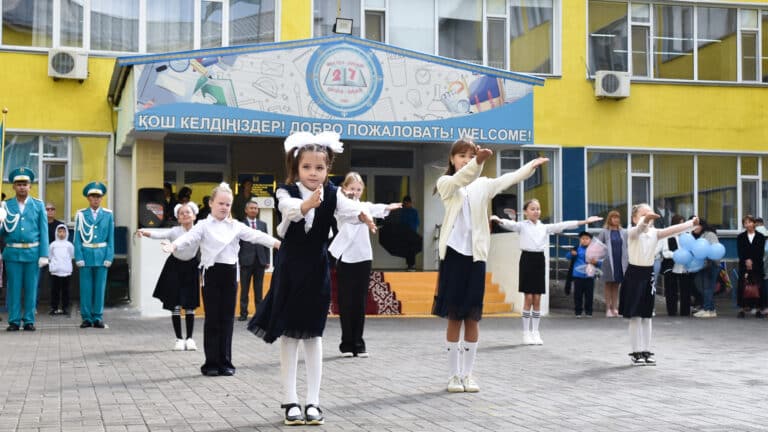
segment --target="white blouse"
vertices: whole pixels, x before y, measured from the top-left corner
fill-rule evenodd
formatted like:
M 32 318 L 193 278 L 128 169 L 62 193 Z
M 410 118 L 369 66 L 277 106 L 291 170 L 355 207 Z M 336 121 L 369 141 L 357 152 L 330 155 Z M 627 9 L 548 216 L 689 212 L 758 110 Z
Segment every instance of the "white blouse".
M 176 226 L 172 228 L 159 231 L 147 231 L 151 239 L 165 239 L 172 242 L 187 232 L 182 226 Z M 197 253 L 197 248 L 186 248 L 188 249 L 174 251 L 172 255 L 179 260 L 186 261 L 193 259 Z
M 329 247 L 328 250 L 334 257 L 346 263 L 355 263 L 372 260 L 372 253 L 370 237 L 368 225 L 360 221 L 358 217 L 359 213 L 354 215 L 349 215 L 345 217 L 336 215 L 339 231 Z M 386 204 L 375 204 L 368 202 L 361 202 L 360 204 L 365 212 L 376 218 L 382 218 L 390 214 Z
M 519 242 L 521 250 L 531 252 L 543 252 L 549 245 L 549 235 L 559 233 L 567 229 L 572 229 L 579 226 L 578 221 L 574 220 L 550 224 L 543 224 L 540 220 L 535 223 L 527 219 L 521 222 L 517 222 L 509 219 L 500 219 L 500 226 L 507 230 L 521 233 Z
M 178 250 L 185 250 L 189 248 L 195 248 L 199 246 L 201 254 L 201 267 L 206 269 L 216 263 L 229 264 L 234 264 L 238 263 L 239 241 L 241 240 L 271 248 L 275 246 L 277 239 L 261 231 L 252 229 L 241 222 L 230 218 L 219 220 L 210 215 L 204 220 L 199 222 L 189 231 L 172 242 Z
M 637 266 L 648 267 L 653 266 L 657 253 L 659 241 L 673 235 L 689 230 L 694 226 L 692 220 L 665 228 L 661 229 L 656 229 L 651 222 L 646 222 L 644 216 L 639 220 L 637 225 L 628 229 L 628 263 Z
M 290 223 L 305 220 L 305 232 L 309 232 L 313 224 L 315 212 L 314 208 L 310 209 L 306 214 L 302 214 L 301 209 L 301 203 L 311 196 L 314 193 L 300 183 L 297 184 L 302 198 L 293 198 L 288 191 L 279 187 L 275 194 L 278 200 L 278 209 L 282 216 L 282 220 L 277 227 L 277 235 L 283 238 L 288 230 Z M 342 188 L 337 188 L 337 202 L 335 212 L 336 217 L 348 218 L 352 216 L 357 217 L 363 209 L 359 202 L 352 201 L 342 193 Z M 321 189 L 321 200 L 323 200 L 324 189 Z

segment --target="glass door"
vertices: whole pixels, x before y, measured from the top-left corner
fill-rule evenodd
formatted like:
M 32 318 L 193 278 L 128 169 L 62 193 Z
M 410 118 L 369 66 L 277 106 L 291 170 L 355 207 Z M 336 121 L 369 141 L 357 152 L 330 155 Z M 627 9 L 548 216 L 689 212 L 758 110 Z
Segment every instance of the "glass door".
M 53 203 L 56 209 L 55 219 L 68 222 L 70 212 L 66 207 L 67 201 L 66 197 L 70 196 L 70 182 L 68 176 L 66 161 L 43 161 L 43 174 L 40 180 L 41 199 L 46 203 Z

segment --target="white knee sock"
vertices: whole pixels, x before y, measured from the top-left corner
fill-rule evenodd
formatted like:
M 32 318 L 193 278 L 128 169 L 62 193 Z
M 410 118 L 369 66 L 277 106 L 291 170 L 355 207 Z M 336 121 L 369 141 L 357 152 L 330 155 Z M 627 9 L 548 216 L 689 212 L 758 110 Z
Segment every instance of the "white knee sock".
M 446 341 L 446 348 L 448 356 L 448 363 L 449 377 L 457 376 L 461 376 L 460 364 L 461 354 L 461 348 L 459 343 L 457 342 Z
M 528 310 L 523 310 L 522 312 L 522 316 L 523 332 L 525 333 L 530 331 L 531 312 Z
M 652 331 L 652 318 L 641 318 L 641 326 L 642 331 L 641 338 L 640 351 L 650 351 L 650 347 Z
M 532 310 L 531 317 L 532 328 L 532 332 L 538 332 L 539 330 L 540 316 L 540 310 Z
M 296 389 L 297 369 L 298 359 L 298 346 L 299 340 L 283 336 L 280 339 L 280 354 L 281 378 L 283 389 L 283 404 L 298 403 L 298 399 Z
M 478 342 L 473 342 L 463 341 L 463 363 L 462 376 L 468 376 L 472 375 L 473 366 L 476 355 L 477 350 Z
M 322 337 L 315 337 L 308 339 L 304 339 L 305 362 L 307 381 L 307 389 L 306 404 L 310 404 L 319 405 L 319 394 L 322 375 Z
M 641 351 L 640 347 L 641 341 L 640 342 L 641 336 L 641 318 L 630 318 L 629 323 L 629 335 L 630 339 L 631 347 L 633 353 Z

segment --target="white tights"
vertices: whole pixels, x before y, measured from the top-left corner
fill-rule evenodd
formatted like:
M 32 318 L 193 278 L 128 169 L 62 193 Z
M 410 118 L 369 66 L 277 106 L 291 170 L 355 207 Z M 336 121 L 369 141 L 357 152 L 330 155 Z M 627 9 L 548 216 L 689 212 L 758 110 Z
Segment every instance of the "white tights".
M 632 352 L 639 352 L 650 351 L 650 346 L 652 331 L 651 318 L 643 318 L 638 317 L 634 318 L 631 318 L 629 324 L 629 335 L 632 348 Z
M 296 386 L 298 362 L 298 354 L 299 342 L 303 341 L 305 357 L 306 377 L 307 387 L 306 404 L 310 404 L 319 405 L 319 394 L 322 375 L 322 338 L 318 337 L 307 339 L 296 339 L 283 336 L 280 339 L 281 346 L 280 347 L 281 378 L 283 387 L 283 404 L 298 403 L 298 399 Z

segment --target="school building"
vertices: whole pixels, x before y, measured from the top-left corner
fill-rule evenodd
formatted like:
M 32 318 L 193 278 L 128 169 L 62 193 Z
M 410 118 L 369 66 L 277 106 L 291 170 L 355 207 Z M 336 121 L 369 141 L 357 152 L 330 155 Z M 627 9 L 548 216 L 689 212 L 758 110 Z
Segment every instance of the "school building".
M 141 307 L 142 271 L 159 271 L 159 252 L 130 237 L 140 224 L 160 215 L 150 195 L 168 181 L 175 189 L 189 185 L 198 204 L 218 182 L 227 181 L 236 190 L 241 179 L 252 178 L 264 219 L 273 222 L 271 190 L 285 178 L 283 140 L 292 131 L 338 130 L 346 147 L 332 169 L 337 176 L 355 169 L 366 179 L 366 200 L 390 203 L 410 194 L 420 214 L 423 248 L 416 267 L 427 272 L 437 269 L 437 238 L 443 207 L 433 192 L 435 181 L 445 169 L 450 143 L 465 134 L 495 151 L 483 175 L 499 176 L 538 156 L 550 157 L 551 162 L 525 182 L 497 197 L 490 211 L 504 217 L 512 208 L 521 214 L 524 200 L 538 198 L 545 223 L 620 210 L 625 227 L 632 203 L 649 202 L 663 214 L 699 215 L 716 227 L 730 259 L 735 258 L 735 238 L 745 214 L 768 216 L 768 95 L 768 0 L 745 1 L 547 0 L 170 0 L 159 2 L 144 0 L 2 0 L 0 47 L 0 105 L 9 108 L 3 126 L 5 134 L 4 174 L 22 164 L 38 172 L 32 194 L 57 205 L 59 218 L 73 224 L 75 211 L 87 205 L 81 187 L 93 180 L 102 180 L 110 187 L 103 203 L 115 211 L 120 256 L 131 273 L 131 300 Z M 516 294 L 514 234 L 496 234 L 488 267 L 509 302 Z M 404 260 L 390 255 L 374 240 L 374 269 L 404 269 Z M 13 191 L 6 180 L 1 189 L 11 197 Z

